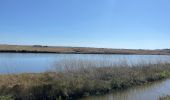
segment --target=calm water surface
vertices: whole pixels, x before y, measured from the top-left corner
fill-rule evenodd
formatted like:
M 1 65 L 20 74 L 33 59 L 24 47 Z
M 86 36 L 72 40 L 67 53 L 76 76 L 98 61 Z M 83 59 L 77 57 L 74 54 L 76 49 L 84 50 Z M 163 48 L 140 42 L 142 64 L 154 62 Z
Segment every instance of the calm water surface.
M 116 92 L 110 94 L 98 96 L 92 96 L 80 99 L 83 100 L 159 100 L 159 97 L 166 96 L 166 95 L 170 95 L 170 79 L 166 79 L 168 80 L 162 80 L 164 81 L 157 82 L 147 85 L 143 86 L 139 86 L 127 89 L 127 90 Z
M 59 63 L 63 61 L 76 60 L 86 60 L 94 62 L 102 62 L 109 65 L 111 63 L 118 64 L 122 62 L 122 61 L 126 62 L 130 64 L 139 63 L 141 63 L 141 61 L 147 63 L 151 62 L 153 63 L 158 61 L 156 60 L 166 61 L 170 61 L 170 56 L 161 55 L 163 56 L 157 55 L 116 55 L 90 54 L 44 54 L 26 53 L 0 53 L 0 74 L 17 73 L 22 73 L 26 72 L 30 73 L 43 72 L 52 69 L 52 67 L 57 66 L 57 63 Z

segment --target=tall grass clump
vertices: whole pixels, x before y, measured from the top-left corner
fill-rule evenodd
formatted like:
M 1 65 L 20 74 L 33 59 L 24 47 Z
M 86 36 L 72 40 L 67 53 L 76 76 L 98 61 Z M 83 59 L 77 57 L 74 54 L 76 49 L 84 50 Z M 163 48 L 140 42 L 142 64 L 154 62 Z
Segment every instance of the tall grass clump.
M 121 60 L 119 64 L 114 63 L 106 61 L 96 61 L 82 60 L 68 60 L 60 61 L 60 63 L 57 63 L 55 68 L 51 71 L 43 73 L 35 74 L 24 74 L 4 75 L 0 75 L 0 96 L 2 97 L 8 95 L 15 100 L 45 100 L 68 99 L 74 99 L 83 96 L 91 95 L 100 94 L 106 93 L 112 91 L 124 89 L 131 87 L 135 85 L 140 85 L 167 78 L 170 76 L 170 62 L 165 62 L 159 61 L 156 63 L 147 63 L 143 62 L 136 64 L 130 64 L 125 60 Z
M 170 96 L 166 96 L 164 97 L 160 97 L 160 99 L 158 100 L 170 100 Z

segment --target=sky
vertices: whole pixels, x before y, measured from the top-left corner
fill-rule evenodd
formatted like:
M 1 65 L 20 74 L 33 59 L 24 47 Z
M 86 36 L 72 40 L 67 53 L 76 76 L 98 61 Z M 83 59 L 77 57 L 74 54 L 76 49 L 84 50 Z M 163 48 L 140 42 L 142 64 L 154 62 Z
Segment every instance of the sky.
M 170 0 L 0 0 L 0 44 L 6 44 L 29 45 L 39 45 L 62 46 L 67 46 L 90 47 L 115 48 L 140 49 L 157 49 L 170 48 Z

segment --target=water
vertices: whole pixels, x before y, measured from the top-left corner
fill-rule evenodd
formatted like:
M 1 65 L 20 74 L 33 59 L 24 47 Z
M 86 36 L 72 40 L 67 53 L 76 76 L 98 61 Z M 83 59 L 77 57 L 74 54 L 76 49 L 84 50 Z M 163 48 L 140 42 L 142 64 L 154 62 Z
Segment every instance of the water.
M 90 54 L 48 54 L 36 53 L 38 54 L 32 53 L 0 53 L 0 74 L 17 73 L 37 73 L 47 71 L 51 69 L 59 63 L 63 62 L 63 61 L 67 62 L 71 60 L 87 60 L 93 62 L 95 61 L 95 63 L 99 62 L 99 66 L 100 65 L 102 61 L 104 65 L 101 66 L 107 66 L 111 64 L 117 64 L 122 63 L 122 61 L 126 62 L 130 64 L 137 64 L 142 62 L 140 61 L 147 63 L 147 62 L 150 63 L 150 62 L 155 63 L 159 60 L 164 61 L 170 61 L 170 56 L 163 55 L 159 56 L 161 55 L 116 55 Z M 57 69 L 60 70 L 60 68 Z M 58 67 L 60 67 L 59 65 Z
M 170 56 L 162 55 L 109 55 L 89 54 L 47 54 L 19 53 L 0 53 L 0 74 L 19 73 L 37 73 L 46 71 L 51 70 L 54 66 L 58 66 L 59 71 L 60 69 L 60 65 L 59 67 L 58 65 L 63 62 L 67 62 L 77 60 L 79 61 L 84 60 L 93 62 L 101 64 L 102 61 L 103 66 L 107 66 L 113 64 L 121 64 L 122 62 L 130 64 L 149 63 L 155 63 L 158 61 L 166 61 L 170 62 Z M 139 86 L 127 89 L 127 90 L 115 92 L 110 94 L 98 96 L 92 96 L 84 98 L 81 99 L 84 100 L 158 100 L 160 96 L 170 95 L 170 79 L 166 80 L 152 84 L 143 86 Z
M 159 98 L 163 96 L 170 95 L 170 79 L 166 79 L 168 80 L 165 80 L 157 82 L 147 85 L 142 86 L 138 86 L 131 88 L 130 88 L 126 90 L 116 92 L 105 95 L 97 96 L 91 96 L 80 99 L 83 100 L 159 100 Z

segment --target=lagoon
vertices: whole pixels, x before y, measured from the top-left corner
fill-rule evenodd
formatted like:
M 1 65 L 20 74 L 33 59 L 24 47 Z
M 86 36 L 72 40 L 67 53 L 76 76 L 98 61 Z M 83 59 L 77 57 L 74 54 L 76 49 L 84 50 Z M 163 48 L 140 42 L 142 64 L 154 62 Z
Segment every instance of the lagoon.
M 55 66 L 56 67 L 55 69 L 59 71 L 59 69 L 60 71 L 62 66 L 57 66 L 60 64 L 58 63 L 73 61 L 88 60 L 86 61 L 97 62 L 95 63 L 99 65 L 98 66 L 104 66 L 117 65 L 122 63 L 122 62 L 130 64 L 150 63 L 156 63 L 159 61 L 161 61 L 170 62 L 170 56 L 166 55 L 127 55 L 109 54 L 108 55 L 102 54 L 61 54 L 49 53 L 45 54 L 41 53 L 0 53 L 0 74 L 22 73 L 39 73 L 52 70 Z M 101 64 L 102 61 L 102 65 Z

